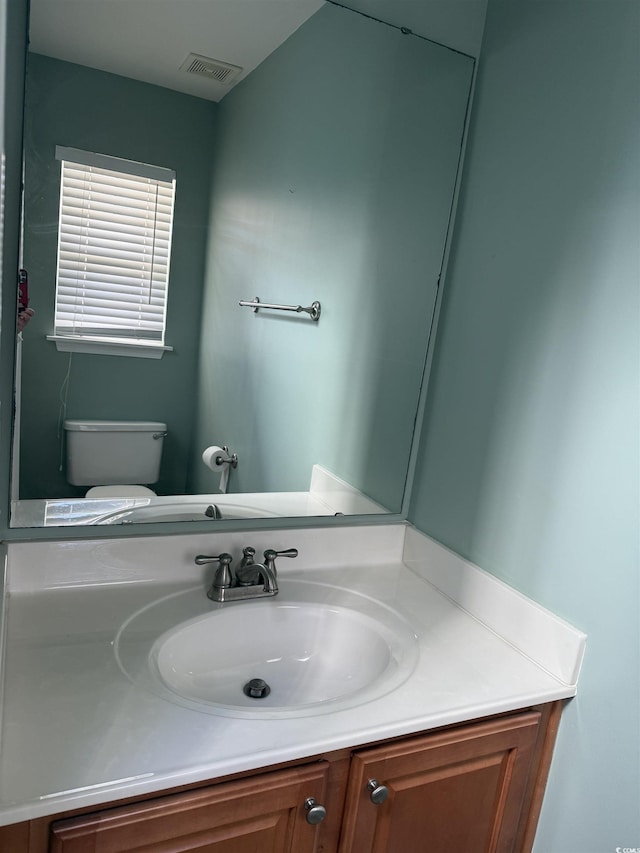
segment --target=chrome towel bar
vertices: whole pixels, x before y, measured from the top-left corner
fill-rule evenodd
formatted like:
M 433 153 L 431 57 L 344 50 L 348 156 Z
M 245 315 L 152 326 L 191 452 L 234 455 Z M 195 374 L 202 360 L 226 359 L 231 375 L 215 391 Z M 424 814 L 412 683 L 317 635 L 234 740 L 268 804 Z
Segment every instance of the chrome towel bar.
M 240 300 L 239 306 L 244 307 L 251 307 L 256 314 L 259 309 L 263 308 L 275 310 L 290 311 L 298 313 L 308 313 L 313 321 L 318 321 L 321 313 L 321 303 L 315 300 L 309 307 L 266 303 L 261 302 L 257 296 L 251 301 Z

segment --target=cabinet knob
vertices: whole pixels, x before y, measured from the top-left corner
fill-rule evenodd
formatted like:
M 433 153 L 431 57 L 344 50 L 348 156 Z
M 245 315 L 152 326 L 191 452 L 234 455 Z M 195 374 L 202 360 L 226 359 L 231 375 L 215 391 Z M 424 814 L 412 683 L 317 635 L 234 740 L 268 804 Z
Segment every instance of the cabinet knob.
M 370 793 L 370 798 L 373 803 L 377 805 L 386 801 L 389 795 L 389 789 L 384 785 L 379 784 L 377 780 L 372 779 L 368 781 L 367 788 Z
M 327 814 L 326 808 L 315 800 L 315 798 L 310 797 L 305 800 L 306 819 L 309 824 L 314 825 L 321 823 L 326 818 Z

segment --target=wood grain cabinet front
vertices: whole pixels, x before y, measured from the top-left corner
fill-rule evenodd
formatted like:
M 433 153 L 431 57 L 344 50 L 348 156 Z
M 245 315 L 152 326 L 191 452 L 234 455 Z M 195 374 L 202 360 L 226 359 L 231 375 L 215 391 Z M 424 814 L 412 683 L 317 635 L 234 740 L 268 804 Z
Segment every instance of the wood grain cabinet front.
M 51 829 L 50 853 L 176 853 L 180 851 L 197 851 L 201 853 L 317 853 L 318 824 L 308 822 L 320 816 L 304 805 L 310 798 L 321 804 L 324 800 L 328 763 L 321 762 L 308 766 L 262 774 L 256 777 L 211 786 L 203 790 L 174 795 L 54 823 Z
M 339 853 L 506 853 L 514 852 L 541 722 L 541 713 L 532 712 L 389 744 L 356 753 L 353 758 L 344 812 L 343 827 Z
M 252 773 L 189 790 L 175 791 L 123 805 L 115 802 L 97 812 L 44 817 L 0 829 L 0 853 L 251 853 L 527 853 L 531 851 L 561 711 L 561 701 L 516 712 L 356 748 L 338 750 L 288 766 Z

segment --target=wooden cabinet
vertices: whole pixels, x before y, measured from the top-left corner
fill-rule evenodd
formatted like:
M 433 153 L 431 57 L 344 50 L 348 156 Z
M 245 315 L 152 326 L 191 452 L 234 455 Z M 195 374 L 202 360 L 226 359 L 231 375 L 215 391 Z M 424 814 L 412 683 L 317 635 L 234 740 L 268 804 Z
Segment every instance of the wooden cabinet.
M 51 832 L 50 853 L 130 853 L 134 851 L 149 853 L 173 853 L 177 851 L 199 851 L 209 853 L 315 853 L 318 829 L 306 821 L 305 801 L 310 797 L 322 802 L 326 792 L 327 762 L 321 762 L 310 766 L 285 770 L 212 786 L 207 789 L 158 798 L 153 800 L 54 823 Z
M 528 853 L 531 849 L 561 710 L 560 701 L 529 710 L 307 759 L 299 764 L 251 774 L 189 790 L 167 793 L 124 805 L 115 803 L 96 812 L 44 818 L 0 829 L 0 853 L 220 853 L 456 853 Z M 316 825 L 309 824 L 305 803 L 310 797 L 327 807 L 327 819 Z
M 365 750 L 354 755 L 345 807 L 340 853 L 434 853 L 482 853 L 511 853 L 514 848 L 540 723 L 540 713 L 533 712 Z

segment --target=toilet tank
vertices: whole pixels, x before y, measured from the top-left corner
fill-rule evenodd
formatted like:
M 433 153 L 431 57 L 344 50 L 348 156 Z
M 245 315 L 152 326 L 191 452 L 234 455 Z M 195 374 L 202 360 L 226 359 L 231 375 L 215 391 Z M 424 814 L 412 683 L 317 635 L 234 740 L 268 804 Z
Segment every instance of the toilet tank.
M 78 486 L 150 484 L 158 481 L 164 436 L 168 426 L 163 422 L 147 421 L 64 420 L 64 427 L 66 438 L 67 482 Z

